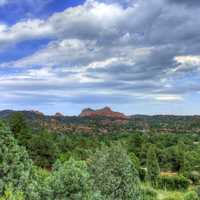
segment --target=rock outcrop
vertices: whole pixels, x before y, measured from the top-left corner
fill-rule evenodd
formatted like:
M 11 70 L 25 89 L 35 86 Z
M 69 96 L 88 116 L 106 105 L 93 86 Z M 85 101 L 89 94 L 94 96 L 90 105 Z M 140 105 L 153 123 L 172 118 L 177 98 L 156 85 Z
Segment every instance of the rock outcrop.
M 41 112 L 37 110 L 30 110 L 30 112 L 40 116 L 44 116 L 44 113 Z M 29 112 L 28 110 L 27 112 Z
M 126 117 L 123 113 L 117 112 L 112 111 L 111 108 L 107 107 L 105 107 L 102 109 L 95 110 L 88 108 L 83 110 L 79 116 L 82 117 L 94 117 L 101 116 L 114 118 L 121 119 L 127 119 L 127 115 Z
M 54 116 L 57 117 L 64 117 L 64 115 L 62 113 L 58 112 L 57 113 L 56 112 Z

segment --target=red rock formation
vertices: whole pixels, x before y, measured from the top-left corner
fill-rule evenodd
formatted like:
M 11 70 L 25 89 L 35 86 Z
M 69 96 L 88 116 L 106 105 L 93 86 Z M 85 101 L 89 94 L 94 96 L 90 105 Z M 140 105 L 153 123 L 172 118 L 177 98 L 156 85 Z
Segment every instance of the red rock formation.
M 111 108 L 107 107 L 104 107 L 106 108 L 95 110 L 93 110 L 89 108 L 85 109 L 81 112 L 80 117 L 90 117 L 103 116 L 107 117 L 116 118 L 121 119 L 119 118 L 125 119 L 128 117 L 123 114 L 124 113 L 116 112 L 112 111 Z
M 36 110 L 30 110 L 30 112 L 35 113 L 37 115 L 45 116 L 43 115 L 45 114 L 41 112 Z
M 58 112 L 57 113 L 56 112 L 54 116 L 57 117 L 64 117 L 64 115 L 62 113 Z

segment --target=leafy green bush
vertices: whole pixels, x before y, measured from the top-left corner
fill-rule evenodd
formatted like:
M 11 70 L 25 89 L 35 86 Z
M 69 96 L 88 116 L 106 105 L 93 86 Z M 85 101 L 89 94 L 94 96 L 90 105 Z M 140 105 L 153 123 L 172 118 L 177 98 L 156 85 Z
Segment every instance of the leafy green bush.
M 134 167 L 126 152 L 121 145 L 117 143 L 108 147 L 104 146 L 94 154 L 90 163 L 90 171 L 94 180 L 94 187 L 98 190 L 104 195 L 105 199 L 113 200 L 134 199 L 141 200 L 142 196 L 140 187 L 140 183 L 137 170 Z
M 200 186 L 197 186 L 195 190 L 199 198 L 200 198 Z
M 147 174 L 147 170 L 143 168 L 139 168 L 138 173 L 139 171 L 139 177 L 141 181 L 145 181 L 146 179 Z
M 16 140 L 13 137 L 9 129 L 4 123 L 0 122 L 0 194 L 4 194 L 7 185 L 12 184 L 13 189 L 16 190 L 25 191 L 30 183 L 32 171 L 32 163 L 25 149 L 17 144 Z
M 197 171 L 193 171 L 188 174 L 188 178 L 192 181 L 192 183 L 196 185 L 197 184 L 199 183 L 200 179 L 200 173 Z
M 198 195 L 195 191 L 191 191 L 187 193 L 186 193 L 184 197 L 184 200 L 199 200 Z
M 160 189 L 177 190 L 186 190 L 189 186 L 189 180 L 186 178 L 182 176 L 160 176 L 158 180 L 158 186 Z
M 23 193 L 24 192 L 18 191 L 14 191 L 11 185 L 8 186 L 7 185 L 3 194 L 0 198 L 0 200 L 25 200 Z
M 49 178 L 49 191 L 47 190 L 46 198 L 44 199 L 51 200 L 62 200 L 69 199 L 80 200 L 97 199 L 97 195 L 100 200 L 100 193 L 93 191 L 92 190 L 92 186 L 89 172 L 88 172 L 86 163 L 83 161 L 76 161 L 72 159 L 71 159 L 63 164 L 57 162 L 52 173 Z
M 132 152 L 128 155 L 129 157 L 129 158 L 131 161 L 133 165 L 136 169 L 137 170 L 139 171 L 140 166 L 140 162 L 137 156 Z
M 153 188 L 149 187 L 145 187 L 143 188 L 142 189 L 142 193 L 144 197 L 144 200 L 157 200 L 157 193 Z
M 159 164 L 157 159 L 156 150 L 155 146 L 151 145 L 148 150 L 147 155 L 147 177 L 150 182 L 153 186 L 156 186 L 157 185 L 158 177 L 159 179 L 160 169 Z
M 176 198 L 178 197 L 171 196 L 167 197 L 166 196 L 163 200 L 183 200 L 179 198 L 179 199 Z

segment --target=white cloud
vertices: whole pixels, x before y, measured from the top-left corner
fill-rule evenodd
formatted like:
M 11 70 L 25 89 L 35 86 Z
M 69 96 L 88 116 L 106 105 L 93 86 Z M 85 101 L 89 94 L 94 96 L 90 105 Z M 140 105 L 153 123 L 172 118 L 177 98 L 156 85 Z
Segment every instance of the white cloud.
M 32 55 L 13 62 L 5 63 L 0 64 L 0 67 L 13 67 L 28 68 L 36 66 L 42 67 L 40 66 L 58 66 L 62 68 L 63 67 L 74 67 L 76 64 L 81 65 L 79 64 L 84 65 L 84 63 L 87 63 L 94 59 L 97 59 L 98 55 L 98 48 L 96 47 L 94 42 L 88 41 L 83 41 L 75 39 L 70 39 L 72 40 L 66 40 L 51 42 L 48 46 L 44 48 Z
M 184 64 L 199 65 L 200 63 L 200 56 L 177 56 L 175 59 L 178 63 L 183 64 Z
M 54 14 L 45 20 L 37 19 L 31 19 L 19 22 L 12 26 L 4 24 L 0 24 L 0 47 L 5 48 L 23 41 L 45 38 L 52 38 L 51 42 L 30 55 L 17 60 L 0 64 L 0 68 L 10 68 L 23 71 L 10 76 L 1 77 L 1 83 L 0 88 L 4 92 L 6 87 L 12 91 L 24 91 L 22 92 L 33 91 L 39 94 L 46 89 L 50 94 L 67 93 L 73 88 L 74 92 L 92 94 L 94 91 L 98 93 L 113 93 L 130 96 L 136 95 L 139 100 L 143 97 L 149 99 L 153 99 L 157 101 L 179 101 L 184 99 L 184 95 L 175 94 L 184 90 L 177 85 L 177 79 L 174 78 L 176 72 L 183 71 L 187 74 L 191 70 L 197 69 L 200 64 L 200 60 L 199 56 L 176 56 L 179 55 L 190 55 L 185 52 L 183 35 L 190 42 L 186 36 L 191 35 L 189 27 L 193 27 L 193 16 L 182 9 L 180 13 L 177 13 L 177 6 L 171 8 L 161 0 L 152 0 L 146 1 L 142 0 L 128 1 L 126 7 L 117 1 L 104 1 L 88 0 L 85 4 L 75 7 L 66 9 L 62 12 Z M 187 49 L 195 52 L 194 45 L 190 45 Z M 181 37 L 177 37 L 177 29 L 181 33 Z M 190 89 L 186 83 L 184 92 Z
M 12 45 L 22 41 L 27 40 L 48 37 L 48 36 L 52 36 L 52 31 L 53 33 L 51 26 L 47 25 L 44 21 L 36 19 L 34 20 L 30 20 L 19 22 L 16 24 L 10 27 L 4 24 L 0 24 L 0 46 L 4 46 L 3 47 Z
M 10 45 L 26 40 L 35 39 L 45 37 L 65 38 L 79 38 L 83 37 L 86 39 L 91 39 L 92 35 L 96 38 L 115 34 L 119 31 L 117 26 L 120 21 L 124 16 L 126 12 L 123 8 L 118 5 L 107 5 L 102 3 L 98 3 L 94 1 L 87 1 L 83 6 L 79 6 L 74 8 L 67 9 L 63 12 L 54 14 L 50 17 L 46 21 L 38 19 L 31 19 L 19 22 L 12 26 L 8 26 L 5 24 L 0 24 L 0 45 Z
M 200 57 L 199 55 L 195 56 L 189 55 L 185 55 L 187 56 L 179 56 L 175 57 L 175 61 L 177 62 L 178 66 L 176 68 L 172 69 L 172 73 L 185 72 L 185 73 L 190 72 L 196 71 L 196 72 L 200 70 Z
M 182 96 L 178 95 L 156 95 L 153 97 L 155 100 L 162 101 L 183 101 L 184 99 Z

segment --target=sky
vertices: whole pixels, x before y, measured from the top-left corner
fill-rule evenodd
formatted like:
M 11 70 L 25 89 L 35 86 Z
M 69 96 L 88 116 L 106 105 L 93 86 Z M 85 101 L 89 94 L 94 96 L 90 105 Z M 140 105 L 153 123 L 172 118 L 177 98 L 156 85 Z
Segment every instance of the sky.
M 200 0 L 194 0 L 59 0 L 0 0 L 0 110 L 6 109 L 23 110 L 39 110 L 47 114 L 52 114 L 56 112 L 61 112 L 67 115 L 76 115 L 85 107 L 98 108 L 109 106 L 115 110 L 130 114 L 157 114 L 200 115 Z

